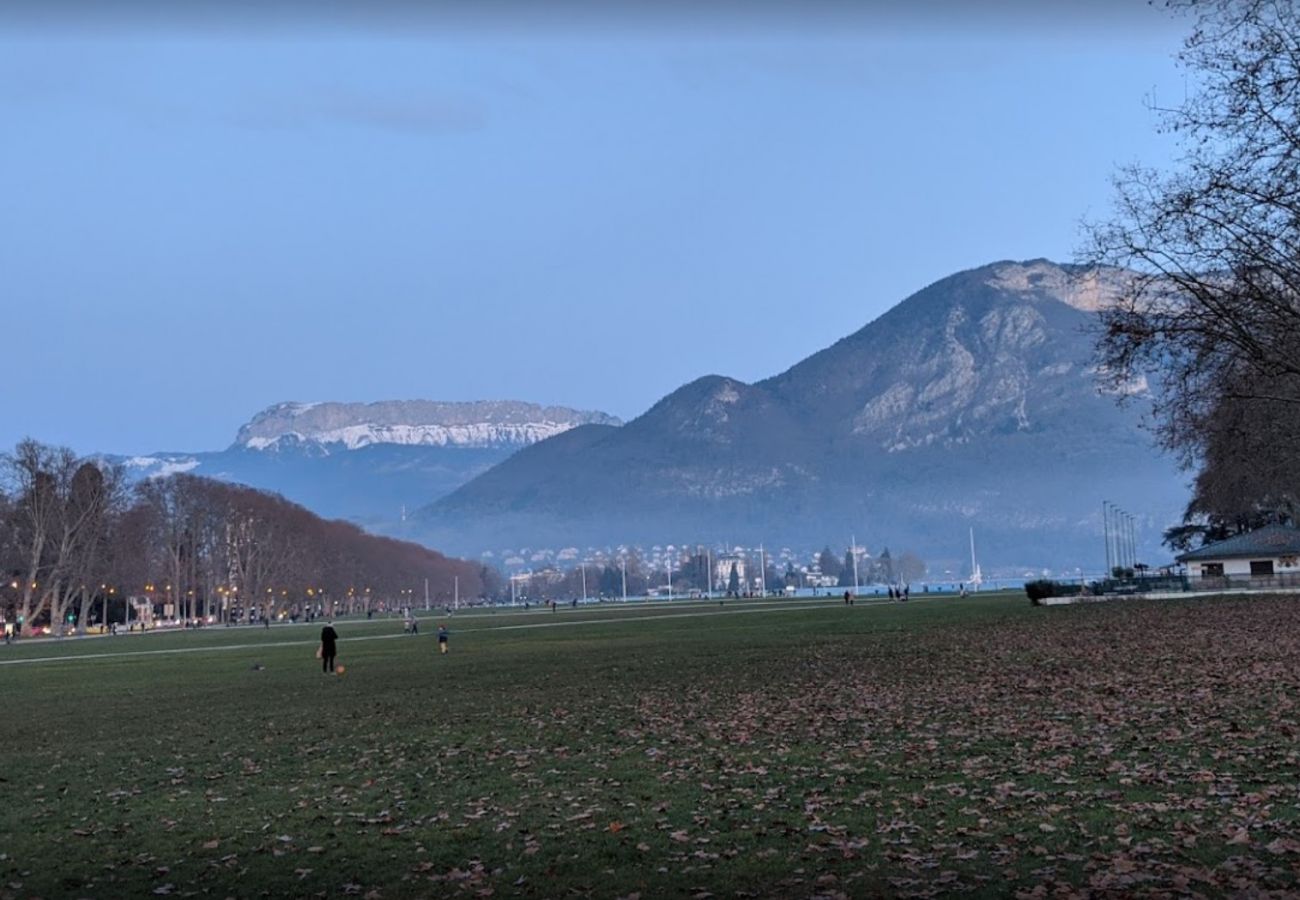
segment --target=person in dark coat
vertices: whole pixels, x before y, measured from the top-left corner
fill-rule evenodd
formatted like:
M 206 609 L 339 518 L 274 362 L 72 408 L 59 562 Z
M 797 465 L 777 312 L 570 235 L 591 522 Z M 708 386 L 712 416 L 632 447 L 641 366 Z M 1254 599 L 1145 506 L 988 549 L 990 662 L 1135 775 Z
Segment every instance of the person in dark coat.
M 331 623 L 327 622 L 321 632 L 321 651 L 323 671 L 328 674 L 333 674 L 335 670 L 336 647 L 338 636 Z

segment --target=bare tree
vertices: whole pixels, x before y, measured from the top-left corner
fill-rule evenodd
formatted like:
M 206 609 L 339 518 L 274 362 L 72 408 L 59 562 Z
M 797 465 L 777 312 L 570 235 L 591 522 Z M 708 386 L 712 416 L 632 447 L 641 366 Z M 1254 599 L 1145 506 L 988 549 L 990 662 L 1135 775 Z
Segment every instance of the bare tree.
M 37 592 L 45 571 L 42 564 L 56 524 L 57 495 L 54 486 L 56 479 L 55 472 L 70 469 L 75 458 L 70 449 L 49 447 L 28 438 L 19 443 L 11 454 L 5 454 L 3 468 L 6 484 L 13 497 L 14 514 L 13 523 L 16 569 L 20 580 L 16 614 L 20 623 L 31 624 L 34 616 L 41 612 L 43 607 L 42 596 Z
M 157 557 L 150 544 L 150 537 L 154 532 L 151 510 L 138 501 L 138 495 L 136 501 L 125 506 L 112 516 L 106 553 L 102 565 L 102 574 L 98 582 L 117 589 L 114 595 L 125 606 L 131 597 L 139 594 L 158 570 L 154 564 Z M 108 618 L 109 600 L 105 598 L 105 621 L 125 621 L 128 614 L 115 612 L 112 619 Z
M 48 577 L 51 587 L 49 604 L 52 628 L 58 635 L 66 632 L 66 620 L 75 603 L 78 612 L 78 629 L 84 631 L 89 603 L 102 589 L 98 579 L 103 569 L 104 556 L 109 542 L 113 516 L 121 504 L 123 478 L 122 469 L 98 462 L 84 461 L 78 464 L 66 486 L 58 485 L 60 501 L 56 508 L 57 533 L 56 552 L 52 558 Z
M 50 447 L 29 439 L 21 442 L 4 460 L 5 479 L 13 493 L 13 532 L 20 582 L 17 615 L 28 624 L 48 610 L 53 631 L 63 634 L 67 615 L 74 601 L 85 596 L 98 573 L 97 560 L 106 538 L 111 509 L 120 495 L 121 471 L 91 461 L 81 460 L 68 448 Z
M 1220 427 L 1224 420 L 1260 424 L 1277 415 L 1295 416 L 1300 403 L 1300 12 L 1294 4 L 1277 0 L 1174 0 L 1169 7 L 1191 14 L 1195 24 L 1179 58 L 1201 87 L 1180 106 L 1159 109 L 1164 128 L 1181 136 L 1184 154 L 1175 170 L 1163 173 L 1137 166 L 1124 169 L 1116 179 L 1115 217 L 1091 228 L 1086 262 L 1129 270 L 1119 301 L 1103 311 L 1099 347 L 1103 376 L 1123 396 L 1147 380 L 1152 389 L 1151 423 L 1160 442 L 1190 468 L 1201 468 L 1204 488 L 1224 481 L 1225 473 L 1208 473 L 1212 465 L 1234 466 L 1241 460 L 1220 450 L 1232 437 L 1251 434 L 1238 427 Z M 1256 444 L 1255 450 L 1276 456 L 1265 469 L 1298 462 L 1295 442 Z M 1224 514 L 1210 492 L 1195 499 L 1187 514 Z
M 19 560 L 21 552 L 19 548 L 16 513 L 13 501 L 0 486 L 0 614 L 5 617 L 6 622 L 11 621 L 15 613 L 17 578 L 20 568 Z
M 149 510 L 150 538 L 152 546 L 160 551 L 165 565 L 166 590 L 177 618 L 188 619 L 194 617 L 193 600 L 195 596 L 195 557 L 201 549 L 204 511 L 204 480 L 190 475 L 181 474 L 145 481 L 137 485 L 137 494 L 141 503 Z

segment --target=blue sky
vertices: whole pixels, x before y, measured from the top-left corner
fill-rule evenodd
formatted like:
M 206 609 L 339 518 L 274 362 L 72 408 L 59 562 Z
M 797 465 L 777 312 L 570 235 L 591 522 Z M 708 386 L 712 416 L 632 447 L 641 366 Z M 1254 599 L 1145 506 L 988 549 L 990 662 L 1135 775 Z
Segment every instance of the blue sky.
M 1185 26 L 1138 2 L 1093 18 L 930 22 L 924 17 L 786 27 L 722 7 L 708 24 L 490 22 L 457 29 L 366 20 L 298 22 L 291 7 L 281 22 L 154 23 L 142 15 L 75 29 L 68 21 L 0 21 L 0 271 L 6 351 L 0 448 L 28 435 L 88 452 L 218 449 L 257 410 L 279 400 L 520 399 L 601 409 L 630 419 L 682 383 L 711 372 L 757 381 L 857 329 L 912 292 L 949 273 L 1002 258 L 1071 258 L 1082 217 L 1105 214 L 1116 164 L 1167 162 L 1174 151 L 1143 99 L 1183 95 L 1183 76 L 1172 60 Z

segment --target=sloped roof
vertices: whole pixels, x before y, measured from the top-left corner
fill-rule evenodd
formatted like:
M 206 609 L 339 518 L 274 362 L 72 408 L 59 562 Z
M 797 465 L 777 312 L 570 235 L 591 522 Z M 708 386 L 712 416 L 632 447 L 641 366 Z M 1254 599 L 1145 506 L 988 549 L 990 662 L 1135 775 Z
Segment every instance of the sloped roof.
M 1233 558 L 1289 556 L 1300 556 L 1300 529 L 1282 525 L 1274 525 L 1212 543 L 1175 557 L 1180 563 Z

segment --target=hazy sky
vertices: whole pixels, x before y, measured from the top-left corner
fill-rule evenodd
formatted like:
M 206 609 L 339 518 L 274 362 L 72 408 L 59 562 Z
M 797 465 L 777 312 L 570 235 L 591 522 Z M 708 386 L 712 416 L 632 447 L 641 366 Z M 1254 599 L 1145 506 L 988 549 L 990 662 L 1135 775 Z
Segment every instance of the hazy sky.
M 767 8 L 713 5 L 704 19 L 653 19 L 638 8 L 600 22 L 569 13 L 448 23 L 389 4 L 366 16 L 311 16 L 289 3 L 258 19 L 226 19 L 215 4 L 197 21 L 153 21 L 144 7 L 36 6 L 0 20 L 0 296 L 5 334 L 0 448 L 28 435 L 86 452 L 220 449 L 253 413 L 277 400 L 519 399 L 600 409 L 629 419 L 678 386 L 708 372 L 757 381 L 852 332 L 915 290 L 954 271 L 1005 258 L 1071 258 L 1082 217 L 1105 213 L 1116 164 L 1167 161 L 1173 151 L 1143 99 L 1182 97 L 1185 82 L 1172 59 L 1185 26 L 1138 1 L 1051 17 L 1002 7 L 973 21 L 935 2 L 906 18 L 847 14 L 831 3 L 796 23 Z

